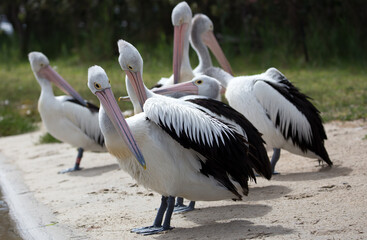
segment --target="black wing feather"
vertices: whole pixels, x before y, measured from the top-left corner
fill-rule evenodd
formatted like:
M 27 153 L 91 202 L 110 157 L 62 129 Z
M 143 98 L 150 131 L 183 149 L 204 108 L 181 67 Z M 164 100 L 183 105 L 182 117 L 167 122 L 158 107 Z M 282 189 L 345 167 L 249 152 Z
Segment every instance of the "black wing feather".
M 86 101 L 87 106 L 85 106 L 82 104 L 77 100 L 73 98 L 70 98 L 65 101 L 68 101 L 74 103 L 87 108 L 93 113 L 99 112 L 99 107 L 88 101 Z
M 319 110 L 309 101 L 310 97 L 302 93 L 286 78 L 282 75 L 278 75 L 277 83 L 269 81 L 263 81 L 276 90 L 299 110 L 307 119 L 311 127 L 312 135 L 312 139 L 311 143 L 302 138 L 300 139 L 298 135 L 292 137 L 292 126 L 293 125 L 289 124 L 289 129 L 281 129 L 283 136 L 287 139 L 291 138 L 294 144 L 300 147 L 302 151 L 307 152 L 305 151 L 310 150 L 318 155 L 329 165 L 333 165 L 326 150 L 324 146 L 324 142 L 327 138 L 322 122 Z M 280 118 L 278 112 L 275 123 L 277 128 L 280 124 Z
M 247 136 L 248 140 L 249 147 L 248 152 L 248 157 L 250 162 L 252 166 L 256 171 L 258 173 L 268 179 L 270 179 L 272 175 L 271 167 L 267 153 L 264 144 L 265 143 L 262 138 L 260 133 L 258 131 L 247 118 L 237 111 L 228 105 L 222 102 L 213 99 L 199 98 L 194 99 L 186 100 L 194 103 L 204 107 L 217 115 L 222 116 L 234 122 L 239 125 Z

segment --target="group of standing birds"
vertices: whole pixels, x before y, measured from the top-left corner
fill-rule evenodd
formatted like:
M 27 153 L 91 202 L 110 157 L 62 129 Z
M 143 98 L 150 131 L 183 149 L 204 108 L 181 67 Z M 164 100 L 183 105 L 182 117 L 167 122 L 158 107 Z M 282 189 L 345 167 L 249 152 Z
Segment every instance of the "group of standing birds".
M 78 155 L 75 166 L 67 171 L 78 170 L 83 151 L 108 152 L 116 157 L 121 168 L 131 175 L 138 183 L 162 195 L 161 204 L 152 226 L 133 229 L 132 231 L 143 235 L 153 234 L 172 229 L 170 222 L 173 211 L 185 211 L 194 209 L 194 201 L 211 201 L 227 199 L 240 200 L 249 193 L 248 181 L 255 180 L 257 174 L 269 179 L 275 171 L 275 165 L 279 158 L 281 149 L 303 156 L 320 160 L 332 165 L 324 145 L 326 136 L 318 110 L 309 102 L 308 97 L 300 92 L 284 75 L 274 68 L 270 68 L 264 73 L 251 76 L 234 76 L 229 63 L 214 36 L 212 23 L 208 17 L 202 14 L 192 15 L 191 9 L 186 2 L 181 2 L 172 11 L 172 22 L 174 29 L 173 74 L 170 78 L 163 78 L 150 90 L 143 84 L 143 60 L 137 49 L 129 43 L 123 40 L 118 41 L 119 56 L 118 61 L 126 76 L 125 82 L 129 98 L 133 104 L 135 115 L 125 119 L 116 101 L 106 72 L 98 65 L 88 68 L 88 86 L 100 101 L 100 108 L 86 101 L 58 74 L 50 67 L 47 57 L 38 52 L 29 53 L 29 58 L 33 72 L 41 87 L 41 95 L 39 99 L 38 108 L 43 122 L 48 132 L 56 138 L 78 148 Z M 199 64 L 193 71 L 189 59 L 189 50 L 190 42 L 199 57 Z M 51 82 L 70 95 L 54 97 Z M 208 48 L 213 52 L 222 68 L 213 67 Z M 275 149 L 270 162 L 265 148 Z M 228 105 L 219 101 L 224 90 Z M 183 197 L 192 201 L 189 206 L 183 205 Z M 176 204 L 175 197 L 179 197 Z

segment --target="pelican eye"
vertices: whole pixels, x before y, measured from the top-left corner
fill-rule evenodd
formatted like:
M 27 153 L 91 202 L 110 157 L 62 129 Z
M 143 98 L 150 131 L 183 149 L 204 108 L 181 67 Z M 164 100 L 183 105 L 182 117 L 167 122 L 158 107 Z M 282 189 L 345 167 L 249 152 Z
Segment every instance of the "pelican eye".
M 94 87 L 98 90 L 100 90 L 102 88 L 100 84 L 95 82 L 94 85 Z
M 44 67 L 46 65 L 42 63 L 41 62 L 40 67 Z
M 210 25 L 209 29 L 212 30 L 213 30 L 213 25 Z
M 130 70 L 134 70 L 134 68 L 130 65 L 128 65 L 128 67 Z
M 199 85 L 203 83 L 203 81 L 201 80 L 196 80 L 196 82 L 195 83 Z

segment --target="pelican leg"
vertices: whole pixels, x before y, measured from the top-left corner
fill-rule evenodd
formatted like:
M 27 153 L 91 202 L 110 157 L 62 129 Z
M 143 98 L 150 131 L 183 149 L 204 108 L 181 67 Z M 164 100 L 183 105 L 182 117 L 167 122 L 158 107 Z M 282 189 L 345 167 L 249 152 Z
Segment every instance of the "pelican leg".
M 275 169 L 276 164 L 280 157 L 280 152 L 281 150 L 277 148 L 274 148 L 273 150 L 273 154 L 271 160 L 271 164 L 273 175 L 279 174 L 279 172 L 276 172 Z
M 162 196 L 161 200 L 161 204 L 158 210 L 156 217 L 152 226 L 145 227 L 141 228 L 135 228 L 130 231 L 133 232 L 144 235 L 150 235 L 169 230 L 174 229 L 170 226 L 170 222 L 172 215 L 173 212 L 175 199 L 172 196 L 168 197 Z M 166 213 L 166 215 L 162 226 L 162 223 L 164 213 Z
M 184 205 L 183 202 L 183 198 L 179 197 L 177 197 L 175 207 L 173 211 L 177 213 L 185 212 L 194 210 L 195 205 L 195 201 L 191 201 L 188 206 Z
M 82 159 L 84 150 L 83 148 L 78 148 L 78 153 L 75 164 L 73 168 L 69 168 L 64 170 L 62 170 L 57 173 L 62 174 L 75 171 L 81 170 L 83 168 L 80 168 L 80 163 Z

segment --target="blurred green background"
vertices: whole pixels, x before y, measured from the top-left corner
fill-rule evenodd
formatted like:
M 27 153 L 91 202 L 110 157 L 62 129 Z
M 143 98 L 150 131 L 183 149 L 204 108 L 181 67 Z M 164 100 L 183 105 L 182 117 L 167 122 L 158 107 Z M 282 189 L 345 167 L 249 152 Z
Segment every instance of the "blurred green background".
M 117 62 L 117 40 L 122 38 L 136 46 L 144 59 L 144 78 L 146 85 L 151 86 L 161 78 L 172 74 L 172 51 L 173 29 L 171 22 L 171 11 L 179 1 L 167 0 L 144 1 L 140 0 L 94 0 L 90 1 L 54 0 L 1 0 L 0 5 L 0 56 L 0 136 L 15 134 L 33 130 L 40 120 L 37 110 L 37 102 L 40 89 L 29 66 L 27 55 L 29 51 L 40 51 L 47 55 L 52 66 L 57 66 L 57 71 L 78 91 L 86 98 L 97 102 L 86 86 L 87 67 L 97 64 L 105 68 L 113 83 L 115 96 L 126 94 L 122 73 Z M 235 0 L 229 1 L 211 0 L 187 1 L 194 13 L 203 13 L 209 16 L 213 22 L 216 36 L 233 68 L 236 75 L 253 74 L 263 72 L 270 67 L 276 67 L 281 71 L 303 92 L 313 98 L 313 102 L 322 113 L 323 119 L 327 121 L 337 119 L 342 120 L 365 119 L 367 115 L 367 79 L 366 75 L 367 57 L 367 1 L 363 0 L 344 1 L 340 0 Z M 197 58 L 193 50 L 189 50 L 193 68 L 197 63 Z M 14 28 L 11 34 L 6 27 L 10 25 Z M 124 110 L 132 107 L 126 104 L 121 106 Z

